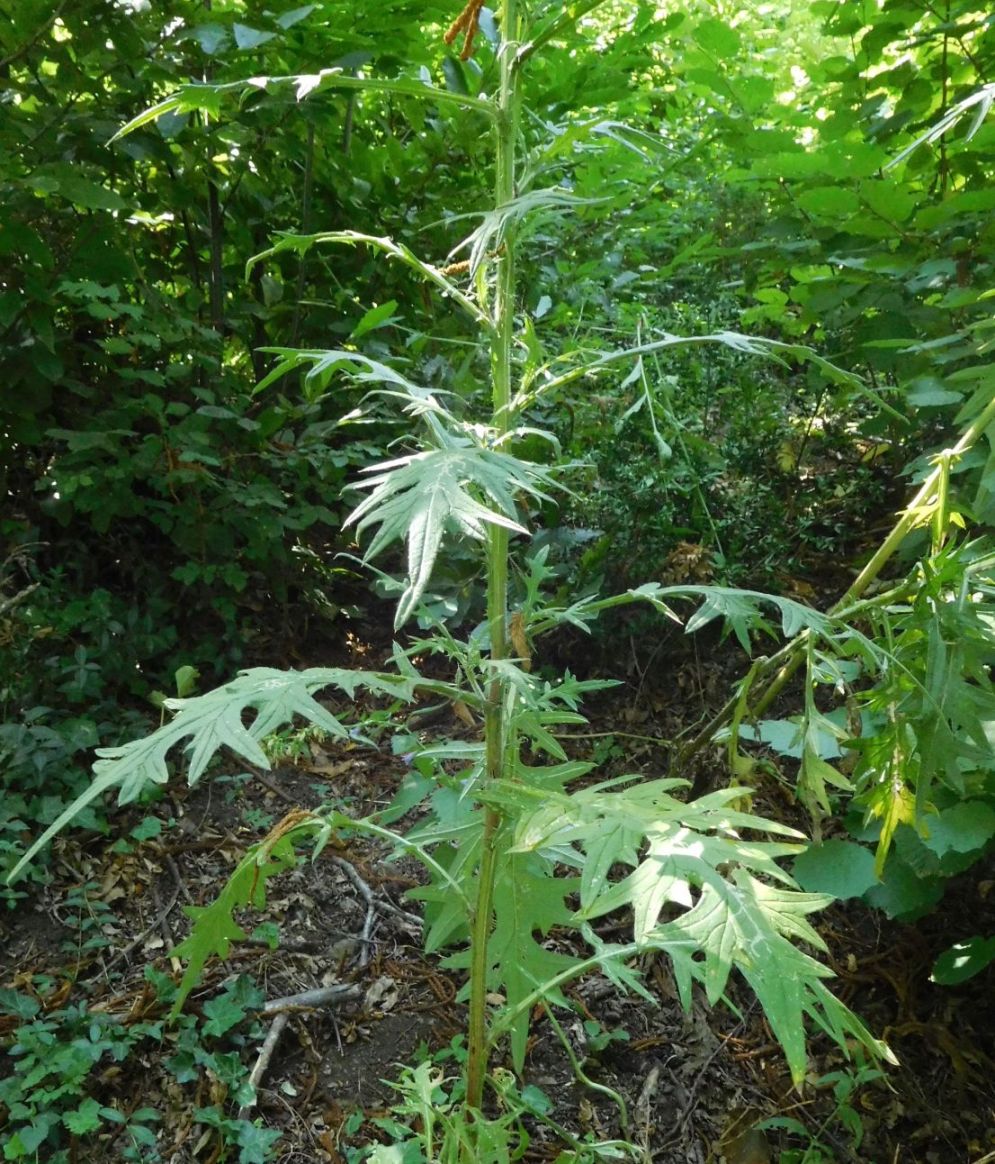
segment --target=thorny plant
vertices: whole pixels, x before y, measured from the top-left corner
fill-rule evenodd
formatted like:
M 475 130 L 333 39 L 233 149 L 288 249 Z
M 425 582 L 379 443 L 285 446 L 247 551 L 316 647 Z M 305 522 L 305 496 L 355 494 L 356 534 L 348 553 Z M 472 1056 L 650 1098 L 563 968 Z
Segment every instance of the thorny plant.
M 256 667 L 206 695 L 165 701 L 175 716 L 147 738 L 99 751 L 91 787 L 33 845 L 18 869 L 93 799 L 113 787 L 124 804 L 168 778 L 167 753 L 182 744 L 190 783 L 197 781 L 222 745 L 259 767 L 270 767 L 261 741 L 299 716 L 337 739 L 361 738 L 362 725 L 346 725 L 314 697 L 325 687 L 409 702 L 426 694 L 459 703 L 483 722 L 482 742 L 439 744 L 430 753 L 463 766 L 419 764 L 405 776 L 389 809 L 355 821 L 336 809 L 292 812 L 245 856 L 212 906 L 188 908 L 194 929 L 175 952 L 188 960 L 173 1011 L 177 1015 L 208 959 L 244 936 L 233 911 L 265 902 L 267 879 L 294 864 L 302 842 L 318 853 L 336 830 L 360 830 L 422 861 L 429 881 L 411 894 L 425 903 L 425 949 L 447 952 L 444 964 L 466 974 L 467 1052 L 460 1085 L 435 1122 L 439 1160 L 508 1159 L 519 1123 L 503 1109 L 516 1089 L 490 1059 L 505 1045 L 516 1073 L 524 1063 L 531 1014 L 570 1006 L 563 987 L 595 971 L 652 1001 L 637 965 L 653 951 L 669 956 L 680 1000 L 688 1008 L 697 983 L 712 1005 L 724 998 L 734 968 L 756 993 L 798 1085 L 806 1074 L 806 1023 L 826 1033 L 849 1054 L 857 1044 L 886 1059 L 889 1052 L 827 988 L 830 971 L 802 948 L 826 949 L 807 917 L 833 899 L 800 891 L 777 861 L 803 849 L 798 831 L 737 808 L 739 789 L 726 787 L 685 803 L 681 777 L 592 779 L 593 763 L 568 759 L 555 733 L 561 725 L 585 722 L 577 708 L 584 695 L 609 684 L 566 674 L 555 683 L 532 673 L 532 656 L 543 636 L 566 624 L 585 629 L 606 609 L 638 601 L 675 620 L 674 601 L 701 601 L 686 630 L 726 617 L 745 646 L 773 607 L 785 633 L 833 648 L 857 635 L 844 621 L 787 599 L 721 588 L 646 584 L 609 597 L 585 596 L 565 604 L 551 598 L 545 552 L 512 552 L 512 538 L 525 540 L 524 503 L 549 501 L 569 466 L 525 460 L 514 452 L 538 404 L 563 398 L 565 390 L 688 344 L 722 344 L 760 357 L 809 361 L 835 382 L 863 392 L 862 384 L 804 348 L 726 332 L 700 337 L 659 335 L 616 350 L 547 355 L 519 301 L 515 259 L 533 215 L 565 215 L 578 201 L 568 188 L 538 184 L 554 167 L 552 142 L 527 140 L 519 125 L 529 59 L 570 32 L 597 2 L 523 4 L 502 0 L 493 14 L 472 0 L 449 31 L 463 37 L 463 52 L 491 54 L 499 77 L 493 94 L 455 92 L 404 77 L 378 78 L 329 69 L 307 76 L 256 78 L 242 85 L 189 85 L 124 127 L 131 133 L 166 112 L 216 111 L 226 92 L 294 87 L 298 99 L 329 88 L 396 94 L 460 112 L 469 133 L 488 127 L 494 144 L 493 207 L 440 267 L 392 239 L 351 231 L 283 236 L 252 264 L 287 250 L 302 254 L 317 245 L 364 246 L 407 266 L 468 321 L 490 361 L 490 408 L 484 417 L 473 412 L 474 402 L 423 388 L 399 368 L 356 350 L 275 349 L 278 363 L 259 388 L 301 369 L 305 394 L 315 400 L 338 378 L 394 401 L 419 429 L 416 449 L 374 467 L 360 484 L 367 494 L 348 519 L 367 540 L 367 561 L 401 540 L 407 544 L 407 579 L 395 614 L 397 631 L 418 614 L 445 537 L 478 546 L 486 565 L 487 620 L 464 639 L 438 620 L 417 640 L 395 645 L 392 671 L 323 668 L 290 673 Z M 598 933 L 598 920 L 619 912 L 631 918 L 632 940 L 616 944 Z M 451 680 L 425 679 L 412 660 L 434 653 L 450 661 Z M 432 1093 L 434 1079 L 414 1073 L 409 1095 Z M 554 929 L 575 935 L 569 949 L 547 940 Z M 403 833 L 398 822 L 418 806 L 420 822 Z M 587 1150 L 574 1142 L 562 1159 L 581 1159 Z

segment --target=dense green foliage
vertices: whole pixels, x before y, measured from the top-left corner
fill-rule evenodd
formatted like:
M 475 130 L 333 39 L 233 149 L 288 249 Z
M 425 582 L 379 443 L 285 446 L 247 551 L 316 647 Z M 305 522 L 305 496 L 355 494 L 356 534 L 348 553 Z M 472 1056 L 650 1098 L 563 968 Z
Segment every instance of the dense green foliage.
M 520 1068 L 531 1007 L 561 1001 L 560 985 L 593 966 L 638 991 L 629 956 L 650 949 L 667 951 L 685 1004 L 694 980 L 717 1002 L 734 967 L 756 991 L 798 1081 L 804 1072 L 803 1015 L 843 1042 L 871 1038 L 823 985 L 824 970 L 789 939 L 821 945 L 805 916 L 832 898 L 857 898 L 911 920 L 938 902 L 949 878 L 988 853 L 995 830 L 994 698 L 989 671 L 995 568 L 986 529 L 993 519 L 991 288 L 993 252 L 990 90 L 980 88 L 995 51 L 995 18 L 954 0 L 935 13 L 904 3 L 735 12 L 625 4 L 534 4 L 522 70 L 503 64 L 501 14 L 482 9 L 475 52 L 463 61 L 440 44 L 454 5 L 317 3 L 274 13 L 246 4 L 81 3 L 53 13 L 24 0 L 1 35 L 0 347 L 7 379 L 0 399 L 2 774 L 0 868 L 17 861 L 26 822 L 95 825 L 102 790 L 133 800 L 167 779 L 166 752 L 181 743 L 194 782 L 222 743 L 265 768 L 261 739 L 297 715 L 342 738 L 353 730 L 313 699 L 325 685 L 407 701 L 422 691 L 461 700 L 484 718 L 485 744 L 427 753 L 388 814 L 352 823 L 424 861 L 427 946 L 469 973 L 468 1123 L 446 1125 L 456 1155 L 506 1152 L 519 1130 L 500 1120 L 474 1129 L 487 1055 L 505 1034 Z M 530 642 L 562 626 L 592 630 L 598 615 L 634 602 L 661 616 L 682 598 L 702 603 L 687 630 L 721 617 L 748 650 L 773 630 L 768 599 L 711 582 L 777 587 L 831 609 L 825 616 L 789 598 L 774 600 L 786 646 L 751 673 L 674 769 L 719 730 L 734 783 L 759 778 L 755 743 L 765 743 L 810 814 L 818 843 L 801 852 L 790 828 L 742 810 L 739 789 L 720 789 L 685 805 L 674 780 L 584 783 L 590 765 L 569 762 L 553 734 L 597 682 L 531 676 Z M 169 705 L 178 713 L 149 738 L 118 747 L 131 725 L 113 706 L 146 701 L 184 664 L 214 678 L 273 649 L 258 616 L 334 620 L 363 597 L 358 571 L 335 554 L 378 555 L 377 592 L 398 596 L 397 632 L 425 636 L 395 650 L 396 673 L 247 671 L 220 690 Z M 274 834 L 244 860 L 214 906 L 196 909 L 177 1010 L 205 960 L 243 933 L 231 915 L 293 858 L 291 840 L 318 840 L 350 822 L 334 806 Z M 954 982 L 992 959 L 991 935 L 975 935 L 937 964 L 937 980 Z M 35 1112 L 40 1094 L 15 1096 L 30 1139 L 72 1126 L 80 1112 Z M 623 907 L 635 917 L 631 944 L 606 947 L 589 923 Z M 795 670 L 804 675 L 796 717 L 763 718 Z M 576 928 L 591 956 L 555 954 L 542 941 L 552 928 Z M 449 660 L 453 682 L 422 679 L 410 659 L 428 652 Z M 131 1044 L 92 1028 L 95 1054 L 127 1055 Z M 537 536 L 509 577 L 509 540 L 528 528 Z M 401 813 L 423 803 L 429 815 L 414 832 L 393 832 Z M 100 742 L 95 781 L 79 798 L 85 756 Z M 793 855 L 800 891 L 775 858 Z M 895 527 L 887 515 L 920 490 Z M 851 586 L 837 570 L 865 565 Z

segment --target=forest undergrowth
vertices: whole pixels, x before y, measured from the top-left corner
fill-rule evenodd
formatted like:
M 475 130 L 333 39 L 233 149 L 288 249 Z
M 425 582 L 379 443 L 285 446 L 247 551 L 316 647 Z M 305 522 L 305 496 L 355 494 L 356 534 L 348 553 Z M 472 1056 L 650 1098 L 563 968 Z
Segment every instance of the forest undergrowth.
M 12 935 L 0 989 L 4 1159 L 328 1159 L 385 1164 L 682 1159 L 734 1163 L 993 1159 L 990 1042 L 975 1009 L 995 957 L 989 902 L 995 817 L 991 640 L 995 617 L 988 187 L 993 91 L 980 68 L 994 31 L 951 0 L 944 23 L 916 11 L 710 14 L 602 4 L 396 5 L 357 24 L 333 1 L 251 19 L 238 3 L 159 27 L 148 12 L 20 14 L 2 75 L 24 143 L 7 177 L 0 334 L 17 384 L 27 350 L 46 387 L 2 409 L 5 556 L 0 571 L 4 781 L 0 849 Z M 159 73 L 136 67 L 104 121 L 106 61 L 151 34 Z M 775 30 L 806 60 L 779 72 Z

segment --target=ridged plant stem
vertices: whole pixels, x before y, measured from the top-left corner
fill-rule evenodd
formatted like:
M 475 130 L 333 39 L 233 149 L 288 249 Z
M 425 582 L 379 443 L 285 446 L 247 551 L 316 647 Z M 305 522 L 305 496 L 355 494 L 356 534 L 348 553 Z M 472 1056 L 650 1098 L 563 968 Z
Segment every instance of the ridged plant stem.
M 471 959 L 468 1026 L 467 1107 L 480 1111 L 488 1057 L 487 1020 L 487 993 L 488 947 L 492 926 L 496 846 L 501 821 L 497 812 L 489 807 L 485 813 L 477 895 L 471 929 Z M 507 434 L 510 423 L 516 285 L 513 232 L 508 229 L 494 261 L 496 266 L 493 302 L 493 330 L 491 343 L 492 409 L 491 426 L 497 441 Z M 518 0 L 502 0 L 500 7 L 500 81 L 497 99 L 495 162 L 495 204 L 498 208 L 514 199 L 516 187 Z M 508 610 L 509 532 L 499 525 L 490 526 L 487 551 L 487 615 L 492 663 L 508 658 Z M 501 779 L 514 752 L 513 742 L 509 739 L 507 686 L 496 670 L 489 681 L 485 715 L 485 786 Z

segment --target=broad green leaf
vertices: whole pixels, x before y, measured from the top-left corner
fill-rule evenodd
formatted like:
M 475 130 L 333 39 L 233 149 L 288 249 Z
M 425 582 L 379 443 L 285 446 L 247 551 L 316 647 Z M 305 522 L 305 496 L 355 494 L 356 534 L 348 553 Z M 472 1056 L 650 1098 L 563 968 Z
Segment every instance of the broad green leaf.
M 860 209 L 860 203 L 857 194 L 850 190 L 839 186 L 823 186 L 804 190 L 798 197 L 799 206 L 818 219 L 829 220 L 840 223 Z
M 58 184 L 59 193 L 77 206 L 92 210 L 116 211 L 124 209 L 127 204 L 117 193 L 98 183 L 77 177 L 61 177 Z
M 233 32 L 236 45 L 241 51 L 250 51 L 259 47 L 275 37 L 276 33 L 256 29 L 240 23 L 236 22 L 233 25 Z
M 935 376 L 922 376 L 909 381 L 905 387 L 905 398 L 907 403 L 919 408 L 947 406 L 959 402 L 963 397 L 963 393 L 946 387 L 943 380 Z
M 922 836 L 924 844 L 940 858 L 950 851 L 965 853 L 982 849 L 995 835 L 995 811 L 986 803 L 975 801 L 964 801 L 943 811 L 937 816 L 928 816 L 923 820 Z
M 976 936 L 956 944 L 939 956 L 934 964 L 930 977 L 931 981 L 944 985 L 956 985 L 973 977 L 995 960 L 995 937 L 984 938 Z
M 742 42 L 736 30 L 721 20 L 707 18 L 699 23 L 693 33 L 694 40 L 712 56 L 722 61 L 730 61 L 739 51 Z
M 920 877 L 892 852 L 886 861 L 882 878 L 864 894 L 864 898 L 868 903 L 880 909 L 890 917 L 910 922 L 924 915 L 940 901 L 944 891 L 941 879 L 937 878 Z
M 447 87 L 450 91 L 465 94 L 469 92 L 462 64 L 456 59 L 447 55 L 442 61 L 442 69 Z
M 275 23 L 285 30 L 307 18 L 318 6 L 317 4 L 309 4 L 290 10 L 276 17 L 275 18 Z
M 204 52 L 209 55 L 214 55 L 229 41 L 230 33 L 226 27 L 213 23 L 198 24 L 190 30 L 190 36 L 196 40 Z
M 390 322 L 395 316 L 398 305 L 397 300 L 389 300 L 368 310 L 353 329 L 351 336 L 353 340 L 357 339 L 368 332 L 384 326 Z
M 877 883 L 873 853 L 862 845 L 839 839 L 830 839 L 818 845 L 812 845 L 796 858 L 792 866 L 793 875 L 803 889 L 812 892 L 828 894 L 840 901 L 862 896 Z
M 873 211 L 889 223 L 902 223 L 908 218 L 917 205 L 918 197 L 913 191 L 891 181 L 880 179 L 866 179 L 860 185 L 860 197 Z

